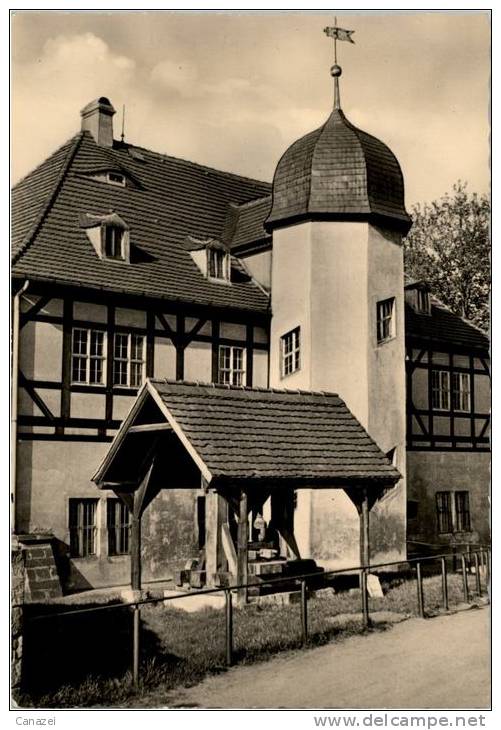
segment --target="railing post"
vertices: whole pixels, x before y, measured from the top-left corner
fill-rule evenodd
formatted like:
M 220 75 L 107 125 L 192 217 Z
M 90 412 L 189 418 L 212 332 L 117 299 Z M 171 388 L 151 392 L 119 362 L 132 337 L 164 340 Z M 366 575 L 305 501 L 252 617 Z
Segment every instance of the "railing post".
M 490 577 L 490 558 L 491 554 L 490 552 L 490 548 L 487 548 L 485 552 L 486 562 L 485 566 L 486 570 L 486 583 L 487 591 L 489 591 Z
M 133 605 L 133 679 L 133 683 L 135 688 L 137 689 L 139 685 L 139 662 L 140 640 L 140 609 L 138 604 Z
M 418 606 L 418 613 L 421 618 L 425 618 L 424 605 L 423 586 L 422 579 L 421 566 L 420 562 L 417 562 L 416 565 L 417 588 Z
M 443 606 L 444 610 L 447 611 L 449 610 L 448 595 L 448 590 L 447 569 L 446 558 L 442 556 L 441 561 L 442 588 Z
M 466 560 L 463 552 L 461 555 L 461 563 L 463 583 L 464 600 L 467 604 L 469 601 L 469 597 L 468 580 L 467 575 Z
M 308 639 L 308 626 L 307 603 L 307 589 L 306 580 L 302 578 L 301 583 L 301 616 L 302 638 L 302 645 L 306 646 Z
M 360 572 L 360 588 L 361 590 L 362 604 L 363 624 L 366 629 L 370 626 L 369 609 L 368 603 L 367 584 L 367 575 L 366 568 L 362 568 Z
M 477 552 L 475 552 L 474 555 L 475 574 L 476 580 L 476 590 L 479 597 L 483 596 L 482 595 L 482 591 L 480 571 L 479 561 L 479 557 Z
M 230 589 L 225 589 L 225 607 L 226 629 L 226 662 L 227 666 L 231 666 L 233 662 L 233 612 L 232 595 Z

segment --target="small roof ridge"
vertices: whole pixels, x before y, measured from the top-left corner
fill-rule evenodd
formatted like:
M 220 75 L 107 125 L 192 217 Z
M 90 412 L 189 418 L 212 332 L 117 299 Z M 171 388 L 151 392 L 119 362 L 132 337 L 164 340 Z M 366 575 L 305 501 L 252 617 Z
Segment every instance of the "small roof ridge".
M 296 395 L 312 395 L 319 396 L 334 397 L 342 400 L 339 394 L 331 391 L 318 391 L 299 389 L 275 388 L 267 388 L 260 386 L 242 386 L 227 384 L 200 381 L 178 380 L 170 378 L 150 378 L 146 380 L 154 385 L 156 383 L 170 385 L 179 385 L 201 387 L 209 387 L 215 389 L 241 391 Z
M 258 204 L 268 200 L 271 202 L 272 198 L 271 191 L 270 194 L 240 204 L 236 203 L 231 203 L 229 204 L 237 210 L 237 211 L 258 205 Z
M 128 151 L 129 147 L 146 152 L 153 155 L 160 157 L 195 166 L 203 170 L 234 178 L 237 178 L 261 185 L 268 185 L 271 193 L 272 183 L 268 181 L 261 180 L 227 170 L 223 170 L 196 162 L 185 158 L 179 157 L 162 152 L 158 152 L 154 150 L 131 143 L 123 143 L 119 140 L 113 139 L 113 148 L 110 148 L 110 152 Z

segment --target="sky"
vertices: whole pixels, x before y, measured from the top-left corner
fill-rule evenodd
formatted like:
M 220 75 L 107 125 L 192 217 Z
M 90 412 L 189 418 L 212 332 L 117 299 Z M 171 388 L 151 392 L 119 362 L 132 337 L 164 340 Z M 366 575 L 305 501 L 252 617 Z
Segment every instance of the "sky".
M 333 42 L 322 33 L 325 26 L 333 24 L 333 16 L 324 12 L 276 12 L 259 10 L 214 12 L 34 11 L 14 12 L 11 22 L 11 170 L 14 183 L 80 129 L 80 109 L 97 96 L 109 96 L 115 108 L 115 138 L 120 138 L 123 104 L 125 108 L 125 141 L 164 153 L 260 179 L 271 181 L 278 159 L 293 141 L 324 123 L 332 106 L 333 85 L 329 70 L 333 60 Z M 338 15 L 338 26 L 353 30 L 355 43 L 338 43 L 338 61 L 343 68 L 340 93 L 343 109 L 350 122 L 383 140 L 395 152 L 404 173 L 407 206 L 436 199 L 449 191 L 458 179 L 467 181 L 470 192 L 489 193 L 490 18 L 488 12 L 348 12 Z

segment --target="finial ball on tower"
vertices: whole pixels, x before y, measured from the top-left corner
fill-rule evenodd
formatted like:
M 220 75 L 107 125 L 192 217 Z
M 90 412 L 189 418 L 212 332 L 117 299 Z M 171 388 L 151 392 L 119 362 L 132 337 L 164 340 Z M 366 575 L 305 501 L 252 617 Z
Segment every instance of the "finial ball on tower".
M 331 67 L 330 72 L 332 77 L 337 78 L 335 77 L 340 77 L 342 73 L 342 68 L 337 64 L 335 64 Z

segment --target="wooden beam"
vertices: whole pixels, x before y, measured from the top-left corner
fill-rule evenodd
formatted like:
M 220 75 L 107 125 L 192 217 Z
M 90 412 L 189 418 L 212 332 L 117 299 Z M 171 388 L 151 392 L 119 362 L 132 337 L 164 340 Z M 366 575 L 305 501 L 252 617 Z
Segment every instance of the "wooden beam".
M 215 587 L 215 578 L 216 574 L 225 568 L 225 556 L 221 538 L 221 525 L 227 522 L 228 518 L 228 504 L 224 498 L 214 489 L 209 489 L 206 494 L 205 501 L 205 543 L 206 565 L 206 583 L 207 587 Z
M 133 514 L 131 516 L 130 541 L 131 580 L 131 589 L 134 591 L 141 591 L 141 515 L 137 516 Z
M 239 585 L 247 583 L 248 577 L 248 502 L 246 490 L 241 489 L 240 494 L 239 507 L 237 541 L 237 582 Z M 238 604 L 243 605 L 247 603 L 247 588 L 243 587 L 238 590 Z
M 366 487 L 362 491 L 359 513 L 360 521 L 360 564 L 365 567 L 369 566 L 370 562 L 370 543 L 369 520 L 369 500 Z
M 132 426 L 128 429 L 127 433 L 131 434 L 138 433 L 151 432 L 172 430 L 170 425 L 167 423 L 155 423 L 151 424 L 141 424 L 136 426 Z

